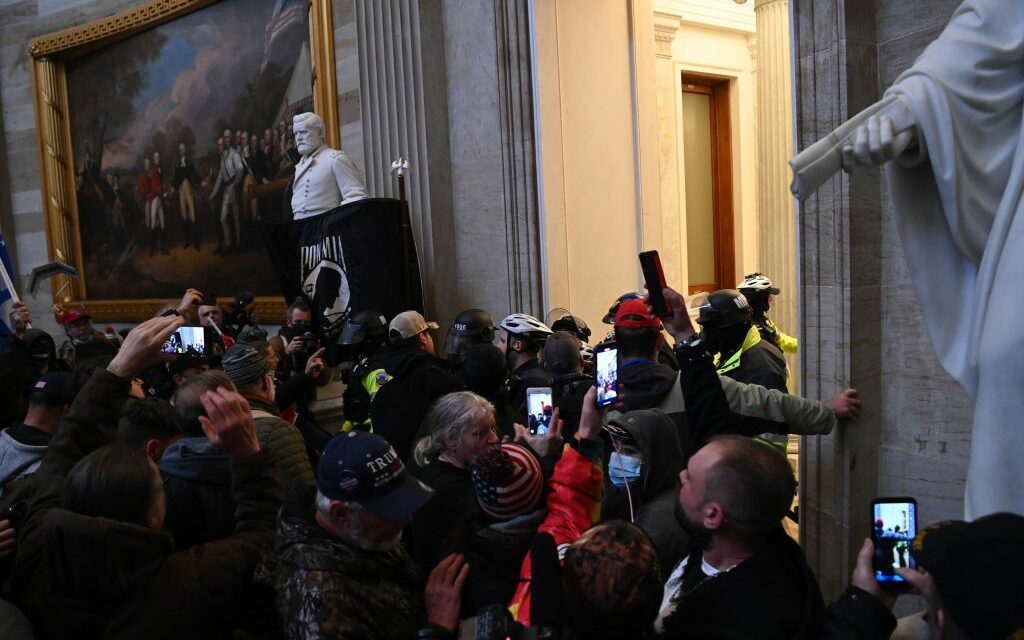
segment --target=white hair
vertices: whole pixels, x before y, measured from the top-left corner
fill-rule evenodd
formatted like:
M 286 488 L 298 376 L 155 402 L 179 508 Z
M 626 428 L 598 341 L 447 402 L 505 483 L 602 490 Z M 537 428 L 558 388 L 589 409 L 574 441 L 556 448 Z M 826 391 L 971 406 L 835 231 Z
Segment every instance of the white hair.
M 318 115 L 312 112 L 306 112 L 304 113 L 296 114 L 293 118 L 293 126 L 297 128 L 300 124 L 308 128 L 316 129 L 323 135 L 325 126 L 322 118 Z
M 314 502 L 316 510 L 326 516 L 330 516 L 331 504 L 337 501 L 343 503 L 348 510 L 353 511 L 359 511 L 363 509 L 362 505 L 357 502 L 347 501 L 340 501 L 327 497 L 317 488 Z

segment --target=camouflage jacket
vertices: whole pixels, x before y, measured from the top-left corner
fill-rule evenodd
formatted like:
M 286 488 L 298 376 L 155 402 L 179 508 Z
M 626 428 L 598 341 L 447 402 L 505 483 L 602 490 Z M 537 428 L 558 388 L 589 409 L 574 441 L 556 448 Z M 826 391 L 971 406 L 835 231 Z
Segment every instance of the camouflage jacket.
M 303 514 L 289 516 L 283 513 L 278 523 L 273 559 L 261 566 L 259 580 L 273 582 L 277 596 L 277 611 L 286 639 L 293 640 L 330 639 L 363 640 L 407 639 L 415 636 L 415 632 L 425 624 L 426 617 L 423 598 L 424 581 L 407 553 L 400 547 L 392 551 L 368 551 L 353 547 L 329 534 L 317 525 L 310 510 Z

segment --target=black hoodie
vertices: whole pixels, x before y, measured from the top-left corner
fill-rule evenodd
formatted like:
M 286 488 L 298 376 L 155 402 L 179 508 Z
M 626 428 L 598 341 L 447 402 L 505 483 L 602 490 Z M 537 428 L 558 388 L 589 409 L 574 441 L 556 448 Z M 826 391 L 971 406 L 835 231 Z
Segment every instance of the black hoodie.
M 680 446 L 686 459 L 695 452 L 684 405 L 680 402 L 680 410 L 675 411 L 663 406 L 670 393 L 679 390 L 679 372 L 664 364 L 650 360 L 634 359 L 619 367 L 618 380 L 622 401 L 620 412 L 624 414 L 634 410 L 662 408 L 675 425 Z
M 411 451 L 418 429 L 431 404 L 441 396 L 462 389 L 462 385 L 449 371 L 444 361 L 429 354 L 417 346 L 388 350 L 382 354 L 378 365 L 392 378 L 378 390 L 371 403 L 370 416 L 374 432 L 386 439 L 404 459 L 411 457 Z
M 663 578 L 667 578 L 673 567 L 682 557 L 689 539 L 674 517 L 679 490 L 678 475 L 684 466 L 684 459 L 673 423 L 661 410 L 635 410 L 613 421 L 631 435 L 637 448 L 642 452 L 644 461 L 640 480 L 630 485 L 635 523 L 651 537 L 657 551 Z M 601 509 L 602 520 L 620 519 L 630 521 L 629 496 L 625 490 L 614 486 L 606 474 L 605 491 Z

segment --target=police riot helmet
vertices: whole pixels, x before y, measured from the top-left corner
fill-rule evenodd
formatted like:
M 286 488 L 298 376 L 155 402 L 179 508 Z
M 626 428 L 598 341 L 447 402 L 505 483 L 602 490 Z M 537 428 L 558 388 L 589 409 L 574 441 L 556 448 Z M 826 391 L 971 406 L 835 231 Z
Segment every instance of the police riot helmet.
M 609 308 L 602 321 L 605 324 L 613 325 L 620 305 L 627 300 L 644 298 L 642 294 L 637 292 L 627 292 L 618 297 Z
M 388 325 L 385 316 L 376 310 L 366 309 L 354 313 L 343 328 L 339 340 L 339 344 L 344 346 L 366 348 L 378 348 L 387 343 Z
M 750 306 L 745 296 L 737 290 L 731 289 L 723 289 L 708 294 L 707 302 L 699 308 L 699 315 L 697 322 L 703 326 L 716 329 L 722 329 L 739 325 L 744 323 L 749 324 L 752 318 Z
M 485 310 L 473 308 L 462 311 L 456 317 L 450 327 L 446 338 L 444 351 L 448 359 L 457 363 L 468 348 L 475 344 L 489 344 L 493 343 L 495 332 L 492 316 Z
M 592 334 L 591 330 L 583 319 L 577 316 L 572 315 L 567 309 L 561 308 L 555 308 L 550 311 L 547 316 L 547 323 L 553 332 L 561 331 L 565 331 L 574 335 L 583 343 L 587 342 Z

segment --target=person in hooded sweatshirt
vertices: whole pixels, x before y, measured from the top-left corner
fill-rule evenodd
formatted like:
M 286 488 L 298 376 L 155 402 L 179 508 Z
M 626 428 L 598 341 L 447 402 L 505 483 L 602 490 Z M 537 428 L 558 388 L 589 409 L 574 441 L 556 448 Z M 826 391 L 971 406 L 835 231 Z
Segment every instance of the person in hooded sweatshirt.
M 231 484 L 232 472 L 230 456 L 212 444 L 203 431 L 199 417 L 207 415 L 200 399 L 205 393 L 214 391 L 219 387 L 234 391 L 234 385 L 224 372 L 214 370 L 201 373 L 185 381 L 175 392 L 172 401 L 180 426 L 186 437 L 167 448 L 158 463 L 164 481 L 167 509 L 164 530 L 174 536 L 175 549 L 187 549 L 193 546 L 230 537 L 235 529 L 235 504 Z
M 51 372 L 41 376 L 34 384 L 28 398 L 28 411 L 23 421 L 12 424 L 0 433 L 0 496 L 9 483 L 36 471 L 61 420 L 72 400 L 71 375 L 63 372 Z
M 604 428 L 611 440 L 611 449 L 601 510 L 602 521 L 617 520 L 630 521 L 645 531 L 653 541 L 664 578 L 684 555 L 690 536 L 675 522 L 675 512 L 679 489 L 678 477 L 685 464 L 673 422 L 661 410 L 649 410 L 638 410 L 610 419 Z
M 634 410 L 660 408 L 676 426 L 679 444 L 687 456 L 693 452 L 695 443 L 691 441 L 682 395 L 676 392 L 679 380 L 679 372 L 658 360 L 659 348 L 664 342 L 662 321 L 649 314 L 643 299 L 630 299 L 619 305 L 615 318 L 614 331 L 619 354 L 618 382 L 623 396 L 619 412 L 624 414 Z

